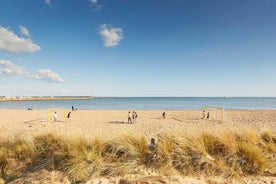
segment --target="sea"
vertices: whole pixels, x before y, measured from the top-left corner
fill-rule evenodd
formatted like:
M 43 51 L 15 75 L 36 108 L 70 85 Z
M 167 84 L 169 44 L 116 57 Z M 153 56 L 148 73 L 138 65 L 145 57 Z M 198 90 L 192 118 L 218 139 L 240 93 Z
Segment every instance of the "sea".
M 266 110 L 276 109 L 276 97 L 93 97 L 92 99 L 82 100 L 60 100 L 38 101 L 0 101 L 0 109 L 26 109 L 30 108 L 35 109 L 63 108 L 71 109 L 72 105 L 76 108 L 86 110 L 86 109 L 97 110 L 152 110 L 150 109 L 159 110 L 185 110 L 189 109 L 193 110 L 197 110 L 201 109 L 205 106 L 213 106 L 220 107 L 225 109 L 250 110 L 261 110 L 268 109 Z

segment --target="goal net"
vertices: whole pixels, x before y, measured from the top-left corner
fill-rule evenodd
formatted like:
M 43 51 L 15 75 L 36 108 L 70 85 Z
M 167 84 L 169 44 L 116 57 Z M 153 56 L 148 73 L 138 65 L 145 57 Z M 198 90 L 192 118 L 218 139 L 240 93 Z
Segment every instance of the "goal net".
M 205 118 L 208 119 L 214 120 L 223 123 L 225 122 L 225 112 L 223 108 L 214 106 L 203 106 L 202 110 L 205 111 Z
M 56 113 L 56 121 L 66 121 L 66 108 L 51 108 L 47 110 L 47 122 L 50 123 L 48 122 L 53 122 L 55 119 L 55 117 L 54 117 Z

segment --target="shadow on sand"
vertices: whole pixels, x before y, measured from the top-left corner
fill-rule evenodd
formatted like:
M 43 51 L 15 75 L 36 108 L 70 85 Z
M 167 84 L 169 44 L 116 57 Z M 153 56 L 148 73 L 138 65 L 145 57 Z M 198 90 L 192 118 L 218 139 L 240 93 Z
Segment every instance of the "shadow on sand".
M 153 119 L 158 120 L 165 119 L 163 118 L 159 118 L 151 117 L 147 119 Z
M 183 121 L 174 117 L 171 118 L 175 120 L 177 121 L 182 122 L 183 122 Z
M 121 121 L 109 121 L 111 122 L 107 122 L 105 123 L 116 124 L 132 124 L 127 122 Z
M 44 119 L 34 119 L 36 120 L 32 120 L 23 122 L 25 124 L 29 127 L 38 126 L 36 125 L 41 126 L 45 127 L 46 126 L 43 120 Z
M 23 122 L 24 124 L 29 123 L 40 121 L 39 119 L 33 119 L 35 120 L 31 120 Z

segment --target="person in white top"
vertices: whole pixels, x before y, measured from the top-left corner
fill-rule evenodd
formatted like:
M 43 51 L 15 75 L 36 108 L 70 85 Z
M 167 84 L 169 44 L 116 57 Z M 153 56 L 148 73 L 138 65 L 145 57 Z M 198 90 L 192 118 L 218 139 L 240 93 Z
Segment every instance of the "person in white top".
M 58 116 L 57 115 L 56 111 L 53 116 L 54 117 L 54 121 L 57 121 Z

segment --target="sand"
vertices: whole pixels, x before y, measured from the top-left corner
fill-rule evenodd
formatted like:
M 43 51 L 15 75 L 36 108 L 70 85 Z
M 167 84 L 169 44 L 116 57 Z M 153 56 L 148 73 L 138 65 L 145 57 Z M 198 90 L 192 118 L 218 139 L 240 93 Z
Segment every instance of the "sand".
M 149 141 L 151 137 L 156 137 L 162 133 L 168 133 L 181 132 L 189 134 L 199 134 L 203 131 L 216 133 L 217 132 L 235 130 L 243 131 L 253 130 L 259 133 L 265 130 L 276 131 L 276 110 L 228 110 L 224 111 L 224 123 L 220 111 L 210 111 L 210 119 L 202 118 L 202 111 L 198 110 L 166 110 L 166 118 L 162 118 L 163 110 L 136 110 L 138 117 L 137 122 L 133 124 L 127 124 L 128 110 L 79 110 L 71 112 L 71 119 L 67 121 L 66 116 L 69 111 L 57 110 L 59 122 L 52 122 L 54 110 L 49 115 L 51 120 L 48 121 L 47 110 L 22 110 L 0 109 L 0 138 L 8 138 L 10 139 L 19 135 L 31 137 L 37 135 L 49 133 L 56 133 L 70 137 L 80 136 L 85 138 L 92 139 L 99 137 L 106 139 L 113 139 L 121 136 L 130 134 L 140 136 L 145 136 Z M 142 176 L 137 175 L 133 178 L 132 176 L 126 176 L 123 178 L 134 179 L 141 181 L 146 181 L 152 183 L 173 183 L 177 184 L 184 183 L 193 183 L 197 184 L 214 183 L 220 184 L 227 183 L 239 183 L 234 181 L 229 182 L 218 178 L 193 178 L 182 176 L 156 176 L 153 174 L 146 174 Z M 256 176 L 251 178 L 244 178 L 244 183 L 250 183 L 254 184 L 261 183 L 276 183 L 276 177 L 260 177 Z M 16 183 L 20 180 L 25 181 L 29 180 L 35 182 L 37 180 L 42 181 L 41 177 L 45 179 L 45 173 L 30 173 L 30 175 L 20 178 Z M 100 178 L 91 180 L 86 183 L 118 183 L 119 178 Z M 60 174 L 45 171 L 50 177 L 49 182 L 50 184 L 54 176 L 54 181 L 58 181 Z M 69 183 L 68 178 L 65 182 L 59 183 Z
M 137 122 L 130 124 L 127 123 L 128 111 L 124 110 L 79 110 L 71 112 L 71 118 L 68 122 L 65 116 L 66 116 L 69 111 L 64 114 L 64 110 L 58 110 L 58 121 L 53 123 L 52 119 L 54 111 L 49 114 L 51 121 L 48 121 L 47 110 L 33 110 L 29 111 L 25 110 L 0 109 L 0 124 L 1 136 L 25 135 L 30 136 L 52 132 L 72 137 L 73 136 L 81 136 L 87 138 L 101 137 L 105 139 L 112 139 L 122 135 L 131 134 L 139 136 L 145 136 L 149 139 L 158 136 L 158 134 L 166 132 L 167 133 L 181 132 L 189 134 L 196 134 L 205 131 L 210 131 L 215 133 L 220 131 L 231 130 L 246 130 L 251 129 L 260 132 L 264 130 L 269 130 L 276 129 L 276 110 L 224 110 L 224 122 L 222 122 L 221 111 L 210 111 L 210 119 L 202 119 L 202 111 L 198 110 L 166 110 L 166 119 L 162 118 L 162 110 L 136 110 L 138 115 Z

